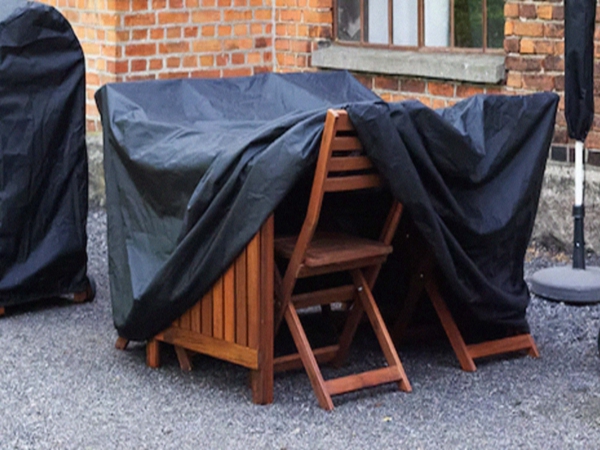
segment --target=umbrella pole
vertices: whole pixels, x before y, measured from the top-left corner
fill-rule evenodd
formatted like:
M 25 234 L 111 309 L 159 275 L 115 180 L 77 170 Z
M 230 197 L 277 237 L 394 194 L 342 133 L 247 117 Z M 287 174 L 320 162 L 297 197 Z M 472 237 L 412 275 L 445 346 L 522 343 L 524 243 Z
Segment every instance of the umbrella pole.
M 584 143 L 581 141 L 576 141 L 575 148 L 575 202 L 573 208 L 574 228 L 573 269 L 585 269 L 585 253 L 584 230 L 584 217 L 585 213 L 583 201 L 584 193 Z

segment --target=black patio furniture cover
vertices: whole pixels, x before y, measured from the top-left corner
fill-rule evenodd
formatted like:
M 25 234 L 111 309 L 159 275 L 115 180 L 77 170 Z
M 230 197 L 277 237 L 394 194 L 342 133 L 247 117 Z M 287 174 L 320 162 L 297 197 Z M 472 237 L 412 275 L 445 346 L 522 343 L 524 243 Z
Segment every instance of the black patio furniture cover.
M 16 0 L 3 0 L 0 4 L 0 307 L 39 299 L 86 291 L 87 286 L 86 224 L 88 203 L 88 179 L 85 137 L 85 73 L 84 56 L 78 41 L 66 19 L 54 8 L 39 3 Z
M 266 74 L 245 78 L 210 80 L 194 79 L 108 84 L 95 94 L 103 120 L 108 223 L 109 270 L 114 322 L 120 336 L 133 340 L 145 340 L 165 328 L 201 298 L 283 200 L 288 198 L 314 164 L 327 108 L 346 107 L 370 156 L 388 181 L 391 194 L 404 203 L 415 224 L 433 248 L 450 294 L 480 322 L 529 329 L 524 315 L 530 298 L 523 276 L 523 260 L 534 221 L 549 146 L 552 138 L 558 96 L 544 93 L 527 96 L 477 96 L 436 112 L 415 101 L 387 104 L 345 72 L 293 74 Z M 353 204 L 358 211 L 370 201 Z

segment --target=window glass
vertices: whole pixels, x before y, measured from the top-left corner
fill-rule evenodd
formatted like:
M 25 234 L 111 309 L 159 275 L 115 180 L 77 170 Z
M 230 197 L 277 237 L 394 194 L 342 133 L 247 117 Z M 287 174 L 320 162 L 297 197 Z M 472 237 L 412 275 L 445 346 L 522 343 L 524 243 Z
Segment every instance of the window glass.
M 337 38 L 344 41 L 360 41 L 361 34 L 360 31 L 361 26 L 360 21 L 360 0 L 338 0 L 337 3 L 338 10 L 337 11 Z
M 393 0 L 393 44 L 401 46 L 418 46 L 418 0 Z
M 504 14 L 504 0 L 487 0 L 487 46 L 490 48 L 503 48 L 504 36 L 504 27 L 505 23 Z
M 482 4 L 482 0 L 455 0 L 455 47 L 474 48 L 483 47 L 483 37 Z
M 388 0 L 365 0 L 365 10 L 367 26 L 366 29 L 365 40 L 370 43 L 379 44 L 388 44 L 389 40 Z
M 425 19 L 424 30 L 425 34 L 424 38 L 425 42 L 425 46 L 440 47 L 447 47 L 450 43 L 450 0 L 425 0 L 424 5 Z

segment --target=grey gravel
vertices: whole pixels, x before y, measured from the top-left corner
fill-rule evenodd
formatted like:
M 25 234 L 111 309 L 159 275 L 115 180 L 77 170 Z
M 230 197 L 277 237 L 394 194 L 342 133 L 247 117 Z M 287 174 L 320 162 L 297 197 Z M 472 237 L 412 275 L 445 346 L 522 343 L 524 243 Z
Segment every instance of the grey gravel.
M 588 449 L 600 447 L 600 360 L 596 341 L 600 324 L 600 305 L 575 307 L 533 298 L 527 315 L 542 358 L 504 357 L 479 361 L 477 373 L 462 373 L 448 344 L 443 341 L 400 348 L 401 357 L 414 391 L 409 394 L 384 386 L 335 398 L 336 409 L 329 414 L 319 408 L 306 376 L 301 372 L 276 375 L 274 404 L 266 406 L 253 405 L 247 383 L 248 370 L 203 356 L 195 356 L 193 372 L 181 372 L 172 351 L 164 351 L 163 365 L 159 370 L 146 367 L 143 344 L 135 343 L 126 351 L 116 351 L 108 288 L 105 212 L 92 210 L 89 219 L 89 272 L 97 282 L 97 300 L 79 305 L 58 301 L 10 309 L 0 321 L 0 412 L 0 449 L 294 449 L 357 448 L 430 449 L 447 448 L 464 449 L 501 448 Z M 532 249 L 527 256 L 526 277 L 540 268 L 559 263 L 561 258 L 550 251 Z M 379 355 L 369 343 L 359 346 L 349 368 L 356 369 L 381 360 Z

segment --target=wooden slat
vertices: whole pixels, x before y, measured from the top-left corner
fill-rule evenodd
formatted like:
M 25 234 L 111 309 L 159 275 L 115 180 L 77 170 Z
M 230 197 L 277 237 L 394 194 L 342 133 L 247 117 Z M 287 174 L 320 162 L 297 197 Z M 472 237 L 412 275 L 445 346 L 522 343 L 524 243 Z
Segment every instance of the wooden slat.
M 235 342 L 246 347 L 248 341 L 247 310 L 247 265 L 246 263 L 247 253 L 245 249 L 235 262 L 235 277 L 236 281 L 235 286 L 236 291 L 235 294 L 235 315 L 236 325 Z
M 254 403 L 265 404 L 273 402 L 273 395 L 274 371 L 273 369 L 274 349 L 274 254 L 273 246 L 274 236 L 274 220 L 272 214 L 262 227 L 260 234 L 260 272 L 259 318 L 260 324 L 259 333 L 258 364 L 259 370 L 252 372 L 251 381 Z
M 202 319 L 201 315 L 202 309 L 202 301 L 198 301 L 191 309 L 191 329 L 192 331 L 200 333 L 202 329 Z
M 236 330 L 235 317 L 235 267 L 233 264 L 226 272 L 223 278 L 224 306 L 224 339 L 228 342 L 235 342 L 235 334 Z
M 469 355 L 474 359 L 518 351 L 535 349 L 536 354 L 537 353 L 537 349 L 533 340 L 530 334 L 525 334 L 489 341 L 477 344 L 468 345 L 467 347 Z
M 212 300 L 213 298 L 212 307 L 212 319 L 213 317 L 212 326 L 212 336 L 218 339 L 224 339 L 224 310 L 223 287 L 223 277 L 220 277 L 215 283 L 212 290 Z
M 274 363 L 274 368 L 275 372 L 281 372 L 291 370 L 297 370 L 303 368 L 303 364 L 299 353 L 295 353 L 275 358 Z M 324 347 L 312 350 L 315 358 L 319 364 L 323 364 L 332 361 L 335 357 L 339 348 L 339 345 L 331 345 L 333 346 Z
M 397 367 L 387 367 L 357 374 L 347 376 L 325 381 L 326 391 L 332 396 L 382 384 L 399 381 L 402 377 Z
M 179 323 L 179 327 L 184 328 L 182 329 L 190 330 L 191 328 L 191 310 L 187 310 L 180 318 Z
M 358 175 L 343 177 L 328 178 L 324 184 L 324 190 L 327 192 L 337 192 L 362 189 L 373 188 L 382 186 L 382 182 L 378 174 L 369 174 L 367 175 Z
M 360 141 L 357 137 L 353 136 L 337 136 L 332 139 L 331 150 L 334 151 L 355 151 L 363 149 L 362 145 Z
M 292 301 L 298 310 L 314 306 L 349 301 L 354 298 L 355 288 L 353 285 L 347 285 L 318 291 L 315 291 L 303 294 L 299 294 L 292 296 Z
M 212 336 L 212 289 L 206 293 L 201 302 L 202 304 L 202 312 L 201 316 L 202 320 L 202 334 L 209 336 Z
M 244 366 L 251 369 L 258 369 L 258 351 L 254 349 L 250 349 L 236 344 L 227 342 L 223 340 L 193 333 L 192 331 L 175 328 L 169 328 L 156 336 L 156 340 L 179 346 L 196 352 Z
M 337 113 L 338 117 L 336 123 L 336 130 L 339 131 L 352 131 L 355 129 L 348 116 L 347 112 L 343 110 L 338 110 Z
M 259 277 L 260 269 L 260 236 L 257 234 L 247 246 L 247 271 L 248 275 L 247 280 L 248 306 L 248 346 L 252 348 L 258 348 L 259 343 L 260 321 L 260 281 Z
M 373 165 L 370 159 L 366 156 L 357 156 L 337 157 L 333 156 L 330 160 L 328 168 L 331 172 L 347 171 L 351 171 L 373 169 Z

